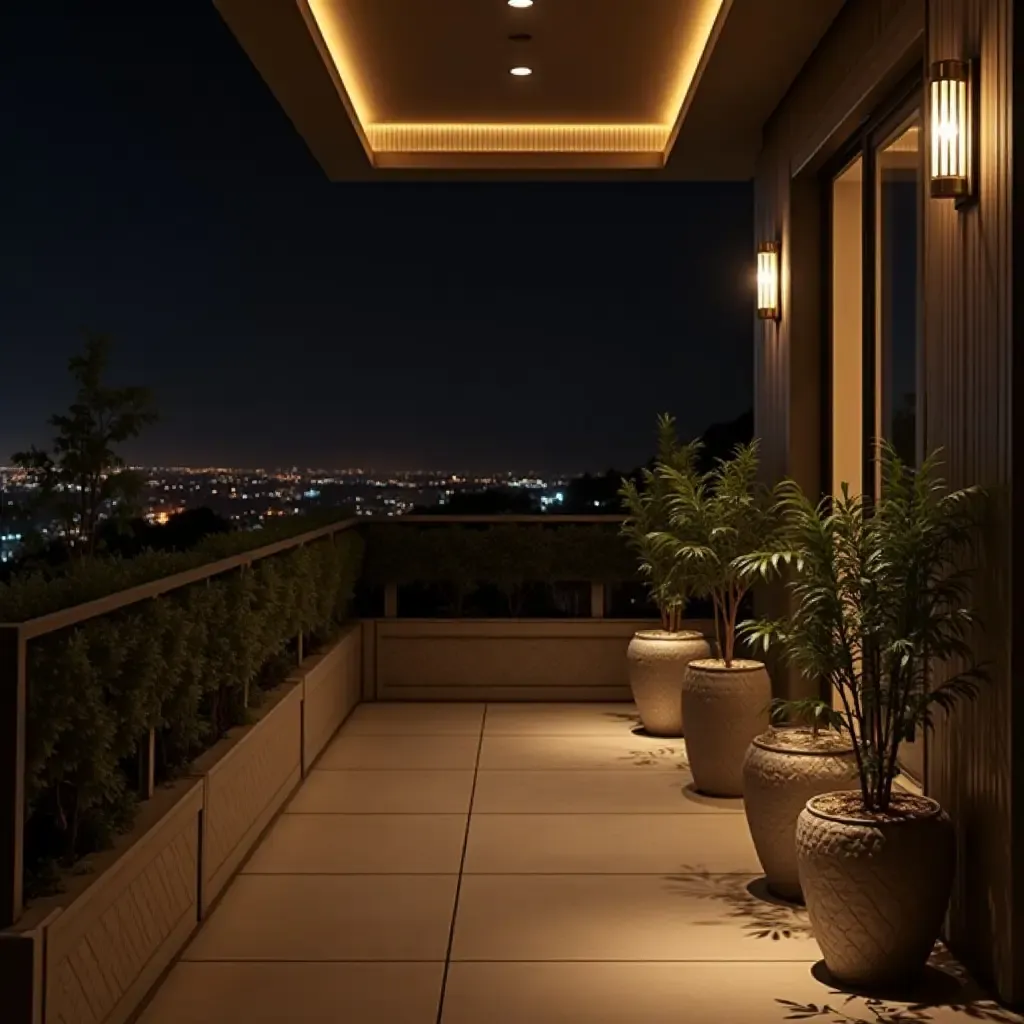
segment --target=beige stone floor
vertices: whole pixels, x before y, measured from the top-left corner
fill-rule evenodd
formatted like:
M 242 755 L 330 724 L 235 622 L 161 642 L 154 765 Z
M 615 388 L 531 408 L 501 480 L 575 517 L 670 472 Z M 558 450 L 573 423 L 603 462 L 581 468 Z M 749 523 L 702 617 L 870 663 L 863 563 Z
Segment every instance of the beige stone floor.
M 144 1024 L 370 1024 L 578 1024 L 818 1021 L 828 1024 L 1020 1020 L 985 1001 L 939 951 L 927 984 L 918 992 L 876 1002 L 835 992 L 821 977 L 818 950 L 803 911 L 765 898 L 740 802 L 706 799 L 693 791 L 681 743 L 635 736 L 629 705 L 376 705 L 358 707 L 176 965 L 141 1018 Z

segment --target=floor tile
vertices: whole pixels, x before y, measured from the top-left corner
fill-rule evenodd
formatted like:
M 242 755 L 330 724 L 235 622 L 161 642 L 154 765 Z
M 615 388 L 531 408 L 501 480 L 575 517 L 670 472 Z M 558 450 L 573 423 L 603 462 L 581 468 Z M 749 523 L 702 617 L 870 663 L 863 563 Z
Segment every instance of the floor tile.
M 329 744 L 316 767 L 321 770 L 352 769 L 398 770 L 443 769 L 471 769 L 475 766 L 480 740 L 475 736 L 456 735 L 446 736 L 384 736 L 350 735 L 344 731 Z
M 637 771 L 630 767 L 620 771 L 604 770 L 499 770 L 478 772 L 473 803 L 475 813 L 603 813 L 626 814 L 743 813 L 743 800 L 719 799 L 705 796 L 694 791 L 690 774 L 684 771 L 670 773 Z
M 717 874 L 677 876 L 631 875 L 466 875 L 462 880 L 452 960 L 615 960 L 648 961 L 675 960 L 817 960 L 820 956 L 804 911 L 780 903 L 763 901 L 748 891 L 749 877 Z
M 479 766 L 481 770 L 584 769 L 652 771 L 656 770 L 679 772 L 686 770 L 685 747 L 682 740 L 655 740 L 630 734 L 623 736 L 493 736 L 485 733 L 481 747 Z
M 229 1021 L 243 1021 L 247 1024 L 336 1024 L 343 1020 L 347 1024 L 436 1024 L 444 965 L 440 963 L 216 963 L 182 963 L 175 966 L 141 1019 L 139 1024 L 224 1024 Z
M 361 815 L 287 814 L 276 821 L 243 870 L 249 874 L 274 873 L 317 874 L 458 873 L 466 834 L 466 815 Z
M 712 870 L 722 873 L 759 873 L 760 865 L 743 815 L 502 815 L 474 814 L 469 834 L 465 867 L 466 873 L 541 873 L 668 874 L 685 870 Z
M 329 771 L 313 770 L 288 805 L 285 813 L 365 813 L 398 814 L 415 813 L 436 814 L 468 812 L 474 779 L 473 770 L 419 771 L 383 770 Z
M 184 960 L 272 960 L 293 961 L 316 960 L 443 960 L 446 953 L 457 881 L 457 876 L 424 875 L 414 876 L 392 875 L 369 876 L 239 875 L 231 885 L 223 899 L 184 954 Z
M 485 735 L 561 735 L 565 736 L 604 735 L 625 736 L 641 723 L 633 703 L 605 703 L 521 704 L 488 704 L 485 725 Z
M 343 727 L 343 735 L 465 735 L 480 736 L 484 713 L 484 704 L 434 703 L 427 702 L 411 703 L 382 703 L 364 703 L 355 709 Z
M 973 990 L 934 972 L 916 997 L 926 1004 L 916 1014 L 905 1012 L 915 1004 L 915 997 L 885 1000 L 872 1006 L 864 997 L 838 993 L 814 976 L 812 963 L 701 963 L 455 963 L 449 967 L 442 1024 L 523 1024 L 614 1024 L 634 1020 L 650 1024 L 766 1024 L 799 1019 L 815 1024 L 872 1022 L 904 1020 L 941 1024 L 964 1024 L 983 1019 L 998 1024 L 1011 1024 L 1022 1018 L 996 1007 Z

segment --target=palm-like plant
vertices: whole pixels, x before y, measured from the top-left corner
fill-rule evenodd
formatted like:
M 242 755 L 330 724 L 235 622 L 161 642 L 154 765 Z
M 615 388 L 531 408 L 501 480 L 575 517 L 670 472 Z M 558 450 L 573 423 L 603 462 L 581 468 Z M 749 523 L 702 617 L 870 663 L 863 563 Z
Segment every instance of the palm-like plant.
M 693 474 L 698 447 L 697 443 L 683 444 L 679 442 L 675 419 L 667 413 L 658 418 L 658 444 L 655 468 L 642 471 L 642 487 L 627 478 L 619 492 L 627 514 L 622 527 L 622 534 L 638 555 L 640 573 L 647 583 L 650 597 L 659 609 L 663 628 L 669 632 L 679 632 L 691 587 L 686 566 L 675 559 L 652 539 L 670 527 L 669 490 L 659 470 L 662 465 L 684 475 Z
M 758 445 L 755 441 L 737 446 L 731 459 L 718 460 L 714 468 L 704 474 L 694 471 L 692 464 L 682 467 L 660 462 L 656 474 L 667 493 L 668 525 L 649 534 L 648 542 L 658 558 L 667 558 L 679 574 L 689 580 L 695 595 L 712 600 L 716 642 L 720 658 L 731 668 L 735 657 L 738 619 L 743 601 L 756 578 L 742 568 L 741 559 L 772 544 L 778 527 L 778 495 L 758 481 Z
M 969 607 L 971 572 L 966 563 L 975 541 L 977 487 L 950 490 L 940 475 L 939 453 L 932 454 L 917 471 L 905 465 L 890 444 L 880 443 L 882 496 L 875 503 L 850 494 L 845 484 L 841 496 L 814 505 L 792 481 L 783 485 L 779 508 L 785 523 L 782 543 L 741 559 L 737 567 L 750 578 L 773 578 L 787 565 L 795 570 L 787 582 L 795 603 L 788 620 L 744 623 L 745 636 L 766 648 L 778 641 L 786 657 L 808 679 L 827 682 L 840 707 L 822 699 L 792 702 L 789 709 L 847 733 L 855 749 L 864 809 L 882 813 L 890 807 L 900 745 L 931 726 L 935 709 L 951 710 L 961 699 L 973 696 L 987 673 L 973 660 L 970 640 L 976 619 Z M 949 672 L 936 683 L 933 672 L 944 665 Z

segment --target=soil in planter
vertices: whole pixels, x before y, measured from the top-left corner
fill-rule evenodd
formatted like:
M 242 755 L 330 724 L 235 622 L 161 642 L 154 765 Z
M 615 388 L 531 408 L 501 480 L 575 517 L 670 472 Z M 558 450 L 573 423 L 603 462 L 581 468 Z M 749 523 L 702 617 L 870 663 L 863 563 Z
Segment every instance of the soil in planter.
M 814 808 L 822 813 L 837 817 L 872 823 L 894 822 L 925 817 L 935 813 L 935 804 L 928 799 L 908 793 L 893 793 L 889 808 L 885 811 L 870 811 L 865 808 L 859 792 L 852 791 L 828 794 L 814 799 L 813 804 Z
M 799 753 L 828 754 L 852 753 L 853 746 L 845 735 L 834 730 L 821 730 L 815 735 L 811 729 L 806 727 L 783 727 L 771 729 L 758 738 L 758 742 L 772 748 Z

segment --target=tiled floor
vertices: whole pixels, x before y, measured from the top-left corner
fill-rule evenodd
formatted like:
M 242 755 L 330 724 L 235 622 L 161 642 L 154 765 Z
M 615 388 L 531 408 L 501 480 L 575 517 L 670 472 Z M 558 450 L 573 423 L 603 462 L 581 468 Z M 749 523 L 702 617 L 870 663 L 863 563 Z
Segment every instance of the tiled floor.
M 833 1024 L 1020 1020 L 981 999 L 938 954 L 928 983 L 914 998 L 876 1003 L 834 992 L 820 977 L 819 954 L 803 911 L 765 898 L 740 802 L 708 799 L 693 791 L 681 742 L 637 737 L 629 705 L 411 705 L 362 705 L 343 728 L 171 973 L 142 1017 L 142 1024 L 561 1024 L 769 1022 L 797 1019 Z

